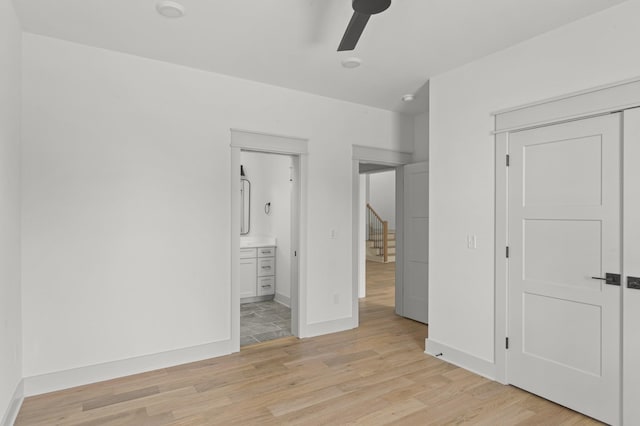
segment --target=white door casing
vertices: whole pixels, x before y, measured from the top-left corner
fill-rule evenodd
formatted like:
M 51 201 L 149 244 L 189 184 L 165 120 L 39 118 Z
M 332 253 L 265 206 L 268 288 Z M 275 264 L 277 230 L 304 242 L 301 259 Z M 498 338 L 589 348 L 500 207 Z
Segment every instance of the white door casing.
M 237 231 L 240 227 L 240 181 L 238 177 L 238 171 L 240 167 L 241 150 L 290 155 L 294 157 L 295 173 L 297 180 L 292 198 L 299 205 L 292 212 L 295 216 L 291 224 L 297 228 L 292 231 L 292 246 L 296 251 L 296 258 L 292 260 L 292 273 L 297 273 L 292 279 L 291 299 L 292 333 L 299 337 L 306 337 L 308 327 L 306 313 L 306 255 L 307 237 L 306 233 L 307 223 L 307 200 L 305 196 L 308 176 L 308 141 L 307 139 L 236 129 L 230 129 L 231 137 L 231 165 L 230 169 L 231 193 L 230 211 L 231 223 L 230 231 L 231 273 L 231 292 L 230 296 L 231 312 L 231 324 L 230 335 L 233 351 L 240 351 L 240 292 L 241 269 L 240 260 L 240 237 Z
M 516 132 L 509 134 L 508 203 L 509 262 L 508 279 L 508 329 L 507 374 L 509 383 L 611 424 L 620 423 L 621 288 L 591 277 L 605 277 L 606 273 L 621 274 L 621 249 L 620 114 L 603 116 Z
M 429 210 L 428 201 L 428 162 L 404 165 L 404 260 L 402 266 L 404 270 L 404 280 L 402 296 L 402 302 L 403 306 L 402 315 L 423 323 L 428 323 L 428 214 Z
M 396 280 L 395 284 L 396 296 L 396 313 L 402 315 L 402 298 L 404 282 L 404 270 L 403 266 L 404 250 L 404 217 L 403 213 L 404 207 L 403 166 L 410 163 L 412 157 L 410 153 L 384 149 L 353 145 L 352 174 L 352 192 L 353 196 L 352 213 L 352 223 L 353 243 L 352 252 L 354 261 L 352 266 L 353 292 L 353 323 L 355 328 L 359 324 L 359 280 L 361 264 L 358 260 L 362 255 L 360 251 L 361 236 L 360 231 L 361 220 L 359 215 L 360 209 L 360 178 L 359 173 L 360 163 L 382 165 L 396 168 Z

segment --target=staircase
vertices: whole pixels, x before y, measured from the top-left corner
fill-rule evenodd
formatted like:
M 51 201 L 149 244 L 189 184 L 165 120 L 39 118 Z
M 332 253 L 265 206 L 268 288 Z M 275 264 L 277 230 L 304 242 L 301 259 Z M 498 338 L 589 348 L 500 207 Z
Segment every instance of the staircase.
M 395 232 L 394 230 L 389 230 L 387 234 L 388 249 L 387 258 L 386 262 L 385 262 L 384 257 L 384 248 L 375 247 L 375 240 L 367 240 L 366 252 L 366 256 L 367 260 L 384 263 L 391 263 L 395 262 L 396 245 Z
M 367 241 L 366 246 L 367 252 L 366 254 L 367 260 L 383 263 L 395 262 L 395 254 L 396 246 L 395 231 L 388 229 L 388 222 L 383 220 L 370 204 L 367 204 Z

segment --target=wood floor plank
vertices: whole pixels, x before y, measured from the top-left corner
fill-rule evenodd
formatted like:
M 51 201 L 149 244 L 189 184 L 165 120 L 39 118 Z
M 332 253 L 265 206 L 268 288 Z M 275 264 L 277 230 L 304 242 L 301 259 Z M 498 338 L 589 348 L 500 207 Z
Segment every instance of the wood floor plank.
M 431 425 L 454 424 L 492 425 L 591 425 L 599 423 L 589 418 L 513 387 L 501 385 L 423 353 L 428 326 L 394 315 L 394 264 L 367 262 L 367 297 L 360 301 L 360 328 L 302 340 L 290 337 L 243 347 L 240 353 L 168 368 L 25 399 L 16 422 L 16 426 L 51 425 L 159 425 L 199 426 L 204 425 L 333 425 L 354 424 L 377 425 Z
M 158 386 L 151 386 L 149 387 L 143 388 L 123 393 L 96 397 L 82 403 L 82 410 L 87 411 L 123 402 L 145 397 L 151 395 L 159 394 L 159 390 Z

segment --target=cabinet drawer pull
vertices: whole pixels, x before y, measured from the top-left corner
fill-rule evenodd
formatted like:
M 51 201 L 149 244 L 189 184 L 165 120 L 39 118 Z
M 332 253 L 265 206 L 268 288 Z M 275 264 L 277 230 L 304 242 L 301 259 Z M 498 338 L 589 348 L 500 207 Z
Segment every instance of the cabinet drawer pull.
M 262 288 L 266 288 L 271 287 L 271 285 L 262 285 Z
M 262 269 L 271 269 L 271 267 L 269 266 L 262 266 Z

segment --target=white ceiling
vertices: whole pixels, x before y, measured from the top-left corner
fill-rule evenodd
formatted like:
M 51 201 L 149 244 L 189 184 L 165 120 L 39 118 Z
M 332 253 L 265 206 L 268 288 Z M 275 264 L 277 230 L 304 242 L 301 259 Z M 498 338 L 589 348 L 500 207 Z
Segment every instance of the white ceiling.
M 402 104 L 401 95 L 417 92 L 430 77 L 619 3 L 626 0 L 395 0 L 387 11 L 372 17 L 355 51 L 351 52 L 335 52 L 352 12 L 350 0 L 178 0 L 185 6 L 186 16 L 180 19 L 167 19 L 156 13 L 156 0 L 14 0 L 26 31 L 151 58 L 386 109 L 410 113 L 425 111 L 427 102 L 419 96 L 412 104 Z M 341 67 L 340 60 L 349 56 L 361 57 L 363 63 L 360 68 L 348 70 Z

